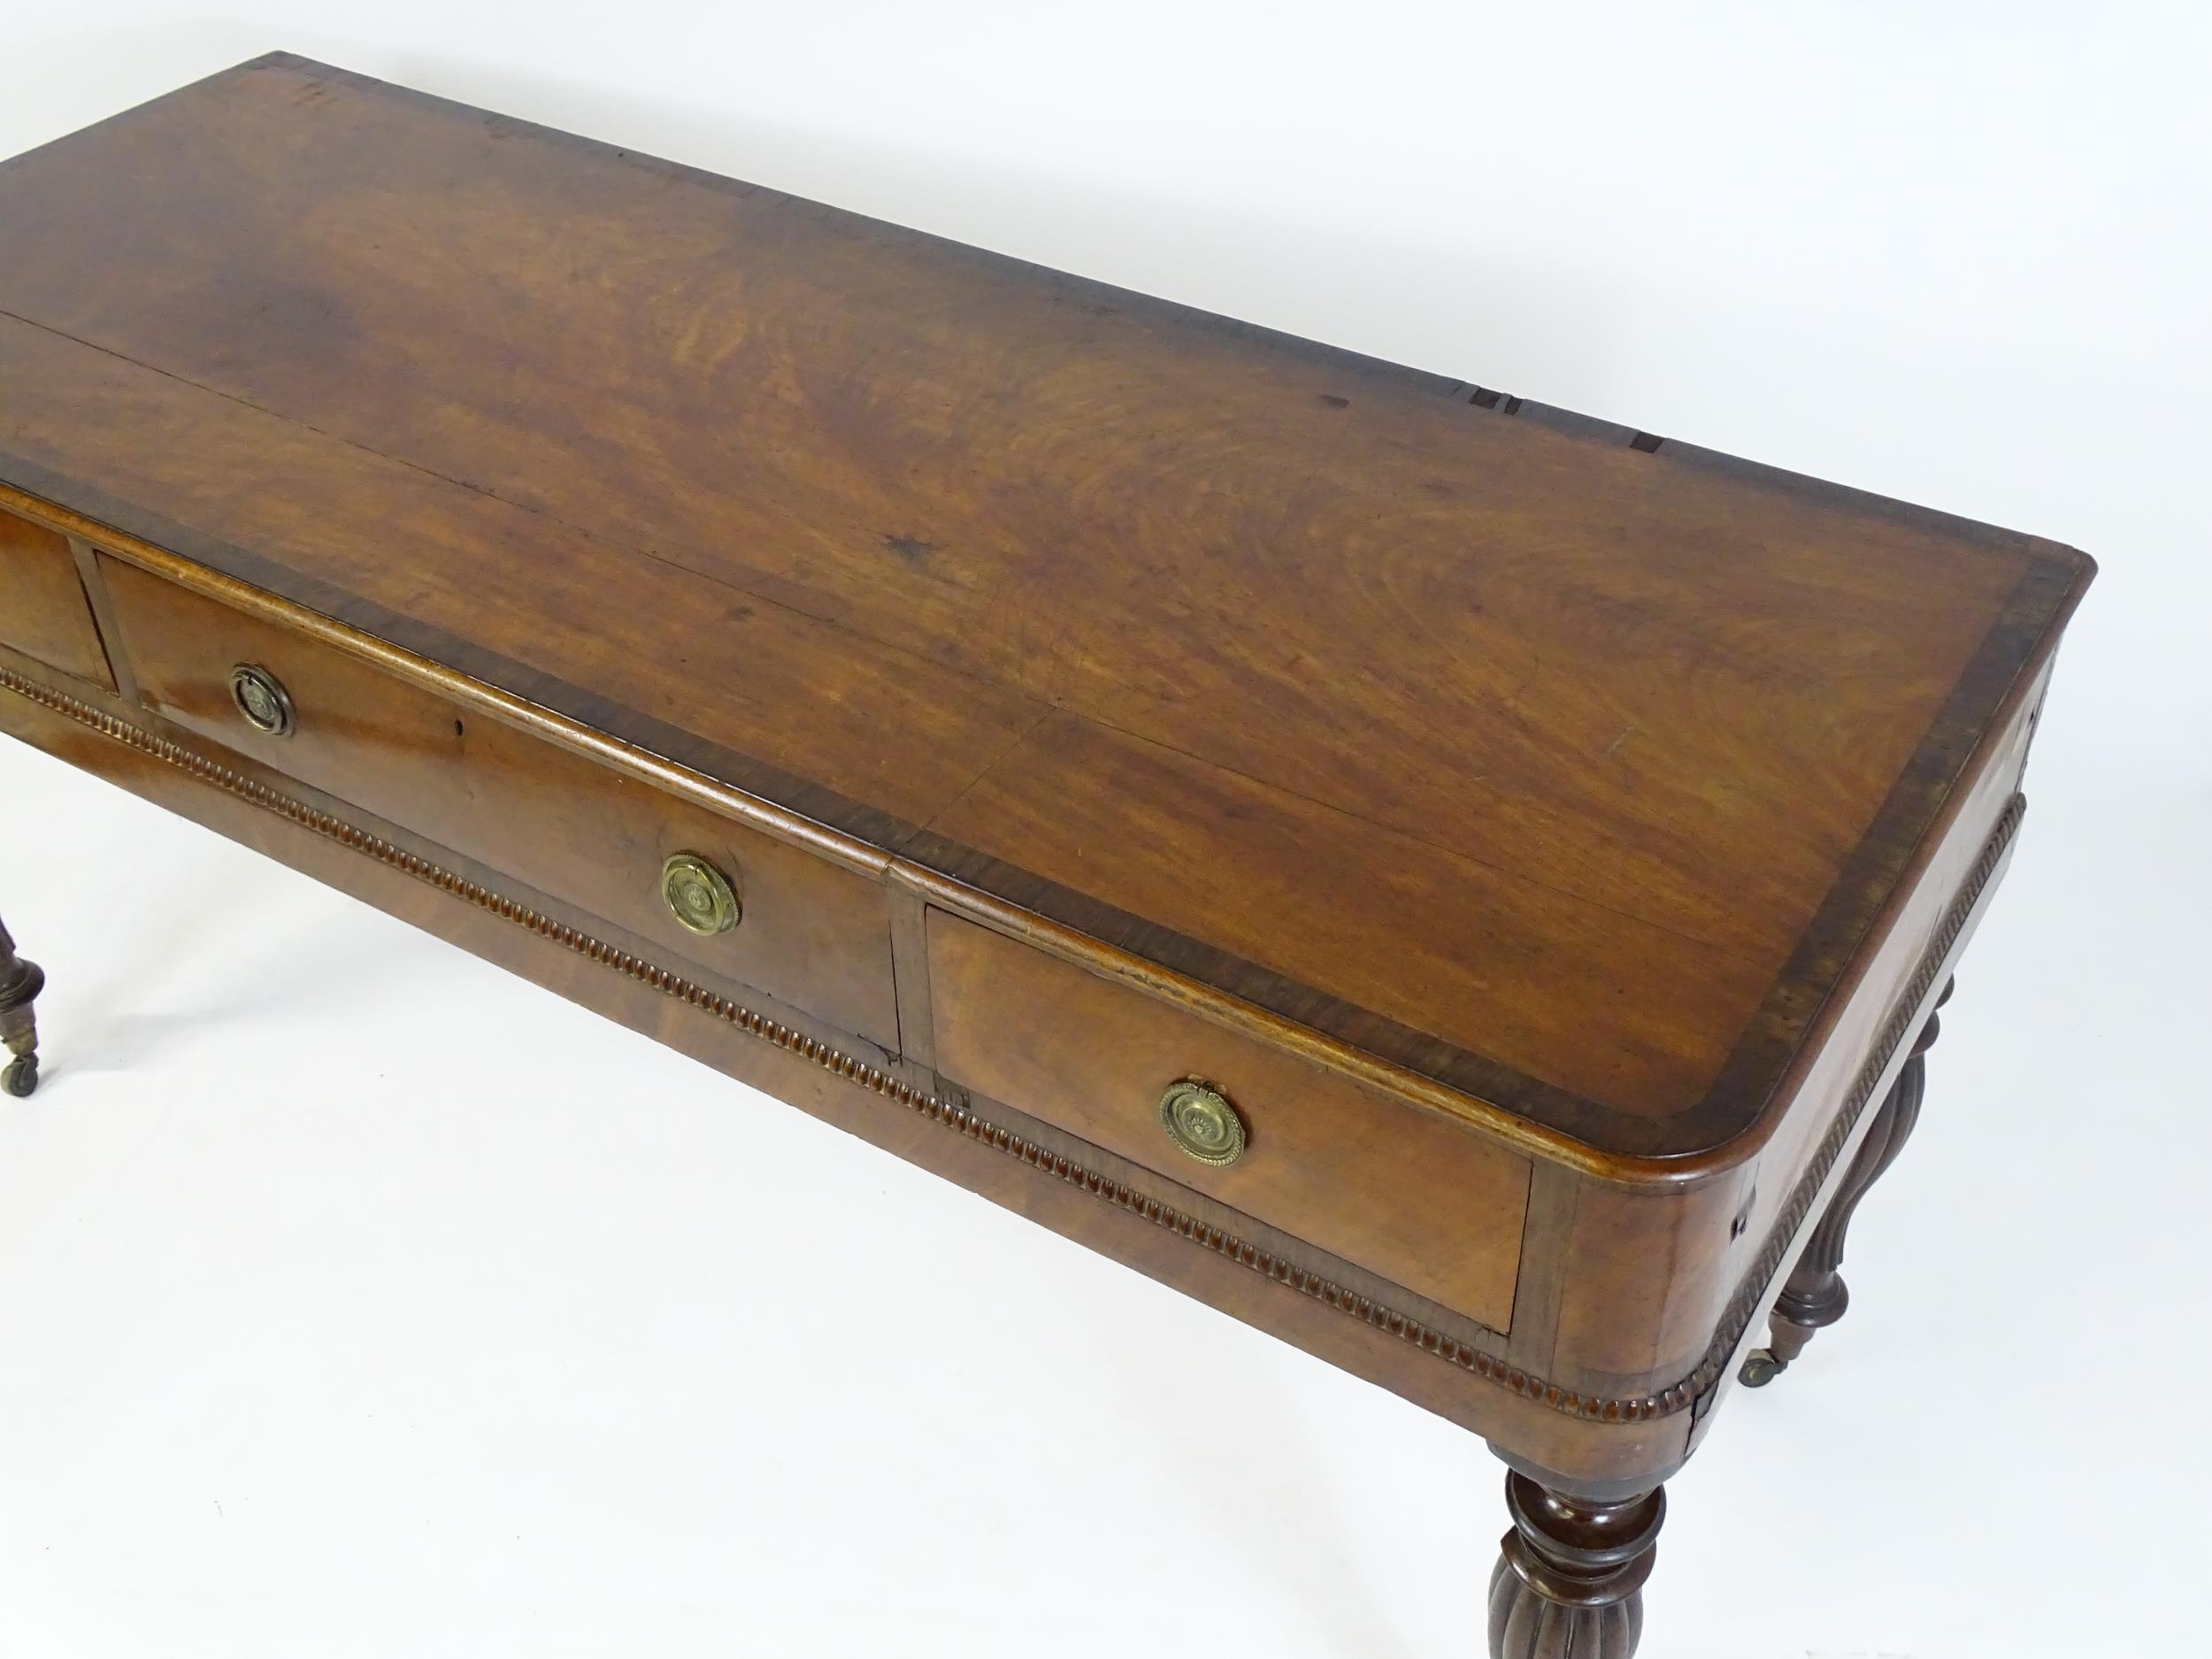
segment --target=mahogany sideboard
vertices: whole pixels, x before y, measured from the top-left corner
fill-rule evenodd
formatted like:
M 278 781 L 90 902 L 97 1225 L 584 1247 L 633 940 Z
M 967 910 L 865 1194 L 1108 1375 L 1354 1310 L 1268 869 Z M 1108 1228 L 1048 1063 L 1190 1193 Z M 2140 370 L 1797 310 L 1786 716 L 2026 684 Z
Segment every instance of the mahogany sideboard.
M 234 68 L 0 167 L 0 726 L 631 1025 L 1483 1435 L 1507 1463 L 1510 1524 L 1489 1594 L 1493 1655 L 1627 1655 L 1671 1478 L 1735 1381 L 1764 1382 L 1841 1311 L 1845 1225 L 1914 1123 L 1936 1009 L 2022 823 L 2021 777 L 2062 630 L 2094 568 L 2077 551 L 1199 312 L 279 54 Z M 0 1018 L 14 1094 L 36 1085 L 35 971 L 0 933 Z

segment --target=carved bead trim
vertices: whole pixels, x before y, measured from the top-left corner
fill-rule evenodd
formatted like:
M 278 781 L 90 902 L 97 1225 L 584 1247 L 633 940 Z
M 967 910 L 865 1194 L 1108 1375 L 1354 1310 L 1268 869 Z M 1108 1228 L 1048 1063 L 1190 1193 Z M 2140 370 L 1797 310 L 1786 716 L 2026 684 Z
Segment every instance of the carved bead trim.
M 1570 1416 L 1598 1422 L 1643 1422 L 1684 1411 L 1710 1391 L 1855 1125 L 2018 824 L 2024 800 L 2014 796 L 1838 1118 L 1735 1297 L 1704 1359 L 1691 1375 L 1655 1394 L 1617 1399 L 1569 1390 L 1514 1367 L 1359 1294 L 1041 1147 L 979 1116 L 964 1102 L 921 1091 L 858 1059 L 406 850 L 383 839 L 92 705 L 0 666 L 0 687 L 344 847 L 351 849 L 822 1067 L 972 1141 L 977 1141 L 1511 1392 Z
M 1240 1239 L 1044 1148 L 979 1115 L 964 1103 L 921 1091 L 871 1065 L 673 973 L 498 894 L 316 807 L 275 790 L 167 739 L 0 665 L 0 687 L 310 831 L 373 858 L 698 1009 L 750 1035 L 814 1063 L 920 1115 L 1304 1294 L 1484 1377 L 1541 1389 L 1545 1385 L 1510 1371 L 1501 1362 Z

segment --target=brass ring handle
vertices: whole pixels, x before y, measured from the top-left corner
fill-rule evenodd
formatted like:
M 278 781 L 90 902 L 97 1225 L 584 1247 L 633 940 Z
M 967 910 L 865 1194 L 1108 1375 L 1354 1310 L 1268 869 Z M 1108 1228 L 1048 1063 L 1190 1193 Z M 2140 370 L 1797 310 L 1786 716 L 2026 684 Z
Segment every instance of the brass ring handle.
M 1231 1164 L 1242 1156 L 1247 1145 L 1246 1130 L 1236 1110 L 1221 1092 L 1195 1078 L 1176 1081 L 1161 1095 L 1157 1115 L 1177 1148 L 1198 1162 L 1216 1166 Z
M 667 858 L 661 872 L 661 892 L 664 902 L 678 923 L 695 934 L 711 936 L 733 929 L 741 919 L 742 909 L 732 881 L 716 865 L 695 853 L 680 852 Z
M 267 670 L 253 663 L 235 665 L 229 677 L 232 699 L 247 723 L 264 734 L 280 737 L 289 734 L 296 725 L 292 703 L 280 682 Z

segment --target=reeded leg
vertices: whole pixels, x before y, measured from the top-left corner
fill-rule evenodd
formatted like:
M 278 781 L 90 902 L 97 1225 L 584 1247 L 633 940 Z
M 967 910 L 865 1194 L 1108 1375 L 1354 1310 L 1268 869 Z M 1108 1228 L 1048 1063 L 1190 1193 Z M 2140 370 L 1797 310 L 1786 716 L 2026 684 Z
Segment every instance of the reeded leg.
M 4 924 L 0 924 L 0 1040 L 12 1057 L 0 1073 L 0 1088 L 12 1096 L 27 1097 L 36 1087 L 38 1069 L 35 1027 L 32 1004 L 45 983 L 43 974 L 35 964 L 19 959 Z
M 1848 1227 L 1860 1200 L 1896 1159 L 1917 1123 L 1924 1091 L 1924 1055 L 1939 1035 L 1939 1016 L 1932 1010 L 1893 1087 L 1882 1104 L 1841 1185 L 1778 1299 L 1770 1320 L 1770 1347 L 1747 1357 L 1739 1378 L 1746 1386 L 1763 1386 L 1795 1360 L 1818 1331 L 1839 1321 L 1848 1309 L 1848 1290 L 1840 1272 Z M 1950 997 L 1954 986 L 1948 982 L 1936 1002 L 1938 1010 Z
M 1515 1528 L 1505 1536 L 1490 1587 L 1488 1632 L 1489 1659 L 1631 1659 L 1640 1641 L 1642 1624 L 1641 1586 L 1649 1575 L 1665 1510 L 1663 1489 L 1606 1499 L 1584 1499 L 1547 1487 L 1517 1471 L 1507 1475 L 1507 1497 Z

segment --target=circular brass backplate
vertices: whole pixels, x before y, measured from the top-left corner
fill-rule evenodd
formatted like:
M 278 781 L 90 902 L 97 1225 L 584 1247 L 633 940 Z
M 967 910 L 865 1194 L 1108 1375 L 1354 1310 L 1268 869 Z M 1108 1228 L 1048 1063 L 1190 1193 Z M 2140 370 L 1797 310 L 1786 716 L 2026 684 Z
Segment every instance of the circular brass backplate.
M 257 664 L 242 664 L 234 666 L 229 678 L 232 698 L 245 720 L 257 730 L 271 736 L 288 735 L 294 726 L 293 704 L 281 684 L 271 672 Z
M 680 852 L 666 859 L 661 873 L 661 893 L 669 910 L 678 922 L 694 933 L 710 936 L 733 929 L 741 918 L 741 908 L 732 882 L 718 867 L 695 853 Z
M 1178 1148 L 1197 1161 L 1214 1166 L 1226 1165 L 1237 1160 L 1245 1150 L 1247 1141 L 1245 1128 L 1236 1110 L 1220 1092 L 1198 1079 L 1186 1079 L 1170 1086 L 1159 1100 L 1158 1117 Z

